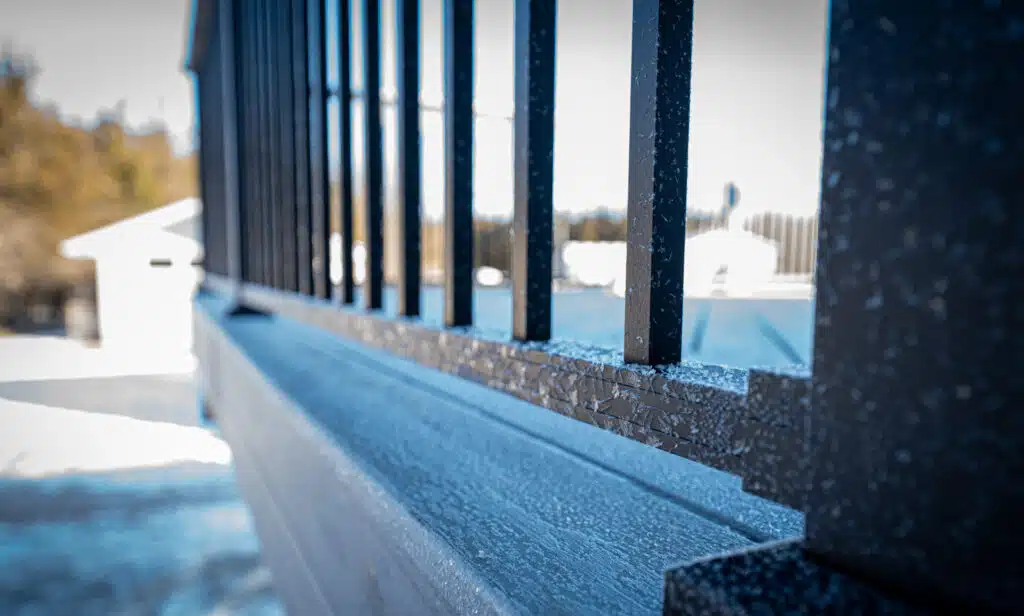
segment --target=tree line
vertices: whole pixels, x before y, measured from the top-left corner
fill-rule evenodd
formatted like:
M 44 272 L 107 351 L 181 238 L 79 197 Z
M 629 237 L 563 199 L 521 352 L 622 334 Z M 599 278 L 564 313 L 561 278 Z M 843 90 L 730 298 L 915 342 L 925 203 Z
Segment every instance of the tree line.
M 64 120 L 55 107 L 35 104 L 32 90 L 38 71 L 33 59 L 6 46 L 0 52 L 0 326 L 12 324 L 37 294 L 58 291 L 90 276 L 88 265 L 60 260 L 57 249 L 61 240 L 197 193 L 194 157 L 179 157 L 174 153 L 171 138 L 164 126 L 155 126 L 143 131 L 132 131 L 124 124 L 123 107 L 116 105 L 90 125 Z

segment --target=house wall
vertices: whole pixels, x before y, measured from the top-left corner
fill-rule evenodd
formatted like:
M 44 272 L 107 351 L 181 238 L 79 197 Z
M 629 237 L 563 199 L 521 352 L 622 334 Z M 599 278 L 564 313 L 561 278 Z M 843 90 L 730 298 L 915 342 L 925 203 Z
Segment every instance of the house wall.
M 97 263 L 97 287 L 100 340 L 103 347 L 126 352 L 136 351 L 150 353 L 187 353 L 192 347 L 191 298 L 198 282 L 198 270 L 186 262 L 172 262 L 171 267 L 152 267 L 147 256 L 144 260 L 141 256 L 131 261 L 109 257 L 99 259 Z

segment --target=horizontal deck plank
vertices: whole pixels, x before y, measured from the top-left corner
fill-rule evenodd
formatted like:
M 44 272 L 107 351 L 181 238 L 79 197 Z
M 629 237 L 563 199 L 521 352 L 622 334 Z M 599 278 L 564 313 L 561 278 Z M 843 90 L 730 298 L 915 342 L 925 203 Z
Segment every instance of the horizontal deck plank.
M 664 570 L 691 559 L 800 533 L 801 515 L 740 491 L 740 479 L 550 412 L 505 394 L 279 317 L 267 316 L 222 317 L 223 300 L 209 293 L 197 302 L 197 333 L 203 369 L 216 372 L 217 412 L 233 445 L 253 452 L 253 470 L 266 484 L 302 551 L 335 551 L 311 557 L 311 570 L 330 569 L 336 594 L 327 602 L 343 603 L 347 579 L 351 593 L 368 595 L 370 572 L 389 596 L 419 596 L 445 612 L 604 613 L 659 613 Z M 350 552 L 366 549 L 360 561 Z

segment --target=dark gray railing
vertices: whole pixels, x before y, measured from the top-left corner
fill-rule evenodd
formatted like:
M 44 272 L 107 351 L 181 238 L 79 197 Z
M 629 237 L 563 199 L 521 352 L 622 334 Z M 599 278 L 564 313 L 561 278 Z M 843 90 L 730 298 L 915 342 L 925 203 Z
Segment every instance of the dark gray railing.
M 1024 539 L 1014 512 L 1024 511 L 1024 426 L 1016 409 L 1023 396 L 1019 377 L 1023 232 L 1014 207 L 1024 153 L 1022 116 L 1013 106 L 1012 68 L 1024 65 L 1022 4 L 1009 2 L 831 2 L 813 373 L 785 374 L 680 364 L 687 153 L 694 0 L 634 0 L 625 353 L 547 343 L 551 329 L 552 173 L 555 25 L 555 0 L 516 0 L 514 340 L 481 339 L 472 329 L 473 0 L 445 0 L 445 329 L 432 329 L 413 319 L 388 319 L 344 306 L 353 303 L 351 121 L 346 103 L 341 105 L 341 204 L 330 204 L 327 167 L 325 0 L 199 1 L 192 61 L 199 85 L 207 288 L 229 294 L 244 306 L 291 317 L 470 379 L 641 442 L 743 476 L 745 488 L 806 512 L 807 540 L 674 570 L 666 580 L 666 613 L 749 613 L 818 605 L 839 606 L 837 613 L 898 613 L 896 603 L 848 582 L 848 575 L 912 602 L 999 611 L 1019 605 Z M 418 2 L 398 1 L 401 315 L 419 314 L 419 261 Z M 383 274 L 379 0 L 364 0 L 367 243 L 366 310 L 380 309 Z M 332 297 L 327 248 L 331 216 L 341 220 L 345 285 Z M 340 0 L 340 101 L 351 98 L 349 1 Z

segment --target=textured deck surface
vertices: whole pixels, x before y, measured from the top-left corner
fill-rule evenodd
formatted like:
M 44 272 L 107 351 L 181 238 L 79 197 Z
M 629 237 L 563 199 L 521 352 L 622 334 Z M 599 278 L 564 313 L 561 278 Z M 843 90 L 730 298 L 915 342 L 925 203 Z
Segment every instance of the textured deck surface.
M 458 378 L 442 374 L 292 322 L 274 318 L 240 317 L 220 322 L 230 339 L 283 396 L 338 447 L 350 465 L 344 473 L 364 475 L 385 490 L 391 503 L 450 550 L 451 556 L 524 613 L 605 614 L 652 614 L 660 611 L 663 571 L 690 559 L 800 533 L 801 519 L 798 513 L 743 493 L 736 478 L 622 438 Z M 321 485 L 308 485 L 304 492 L 319 496 L 304 505 L 313 516 L 318 506 L 329 507 Z M 253 442 L 271 438 L 255 426 L 255 415 L 249 420 L 237 419 Z M 305 464 L 299 452 L 280 451 L 280 464 Z M 266 421 L 280 434 L 288 422 L 271 419 L 273 404 L 268 404 Z M 409 568 L 427 569 L 432 564 L 405 553 Z M 221 307 L 214 297 L 200 302 L 215 311 Z M 268 393 L 256 390 L 251 395 L 265 398 Z

